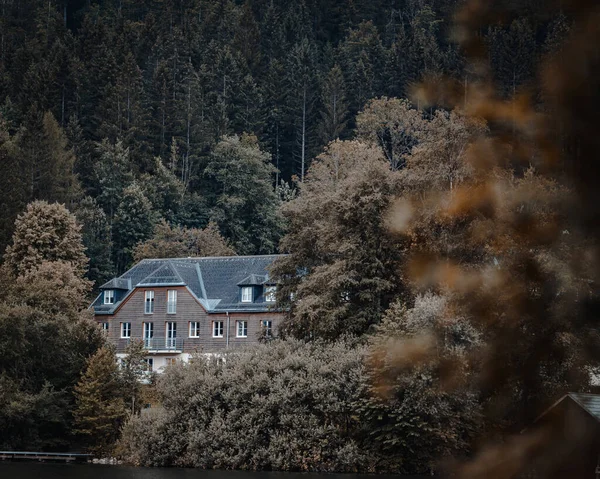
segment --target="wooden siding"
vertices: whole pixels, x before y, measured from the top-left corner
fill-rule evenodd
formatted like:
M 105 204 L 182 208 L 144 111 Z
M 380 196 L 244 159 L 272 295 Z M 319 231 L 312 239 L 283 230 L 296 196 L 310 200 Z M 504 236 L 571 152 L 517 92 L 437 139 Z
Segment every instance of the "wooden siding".
M 261 334 L 262 320 L 273 320 L 273 331 L 276 332 L 282 318 L 282 314 L 277 312 L 253 313 L 229 313 L 229 342 L 227 338 L 227 331 L 228 319 L 226 313 L 218 313 L 208 314 L 185 287 L 150 287 L 145 288 L 137 288 L 118 309 L 114 315 L 99 315 L 95 317 L 98 323 L 109 323 L 108 339 L 117 347 L 117 352 L 122 352 L 128 341 L 121 338 L 121 322 L 131 322 L 131 339 L 143 339 L 143 322 L 153 322 L 155 343 L 166 340 L 166 323 L 172 321 L 176 322 L 177 340 L 183 339 L 183 353 L 206 353 L 223 351 L 228 348 L 236 348 L 257 343 Z M 177 290 L 176 314 L 167 314 L 167 290 Z M 145 291 L 154 291 L 154 314 L 144 314 Z M 237 321 L 248 320 L 248 333 L 246 338 L 236 338 Z M 223 321 L 224 333 L 223 338 L 213 338 L 213 321 Z M 199 338 L 189 338 L 189 324 L 192 320 L 199 322 Z

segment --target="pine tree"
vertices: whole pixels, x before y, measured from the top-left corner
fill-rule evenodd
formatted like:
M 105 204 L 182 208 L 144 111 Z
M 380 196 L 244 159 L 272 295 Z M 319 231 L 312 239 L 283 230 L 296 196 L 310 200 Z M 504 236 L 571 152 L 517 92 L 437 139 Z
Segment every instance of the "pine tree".
M 123 388 L 113 350 L 108 347 L 101 347 L 88 361 L 87 368 L 75 388 L 75 394 L 76 404 L 73 412 L 75 419 L 75 432 L 85 438 L 88 445 L 88 450 L 97 456 L 104 457 L 112 452 L 120 433 L 120 429 L 126 416 L 126 409 L 123 397 L 119 393 Z
M 138 184 L 135 183 L 124 190 L 122 198 L 114 218 L 112 233 L 114 245 L 114 261 L 118 273 L 124 271 L 131 263 L 133 259 L 133 249 L 139 243 L 149 238 L 152 234 L 157 218 L 150 202 L 146 197 Z
M 25 127 L 21 129 L 16 139 L 22 157 L 20 162 L 22 173 L 27 182 L 26 189 L 29 200 L 39 199 L 49 201 L 57 201 L 68 205 L 80 196 L 81 192 L 78 180 L 74 172 L 75 162 L 75 157 L 66 136 L 51 113 L 40 114 L 35 110 L 31 110 Z
M 121 201 L 124 191 L 133 181 L 134 176 L 132 172 L 129 151 L 121 142 L 113 144 L 105 140 L 97 146 L 98 153 L 100 157 L 98 162 L 94 166 L 94 171 L 97 185 L 99 190 L 96 196 L 96 199 L 105 212 L 111 225 L 117 209 Z
M 0 196 L 0 228 L 0 251 L 4 251 L 10 240 L 15 220 L 27 203 L 27 190 L 24 177 L 21 173 L 21 162 L 20 160 L 21 154 L 14 138 L 9 134 L 7 122 L 0 115 L 0 189 L 3 193 Z
M 149 146 L 146 142 L 149 133 L 147 124 L 148 120 L 143 103 L 145 97 L 142 80 L 142 73 L 135 60 L 134 55 L 130 52 L 125 55 L 119 66 L 115 85 L 107 87 L 107 91 L 99 108 L 103 118 L 103 122 L 98 129 L 98 134 L 112 143 L 121 141 L 124 147 L 129 149 L 132 163 L 137 170 L 145 171 L 149 166 L 146 161 L 151 152 Z
M 346 93 L 342 70 L 337 64 L 329 72 L 323 84 L 322 99 L 323 108 L 321 112 L 321 121 L 319 127 L 319 132 L 321 143 L 326 144 L 342 136 L 346 127 L 348 119 L 348 106 L 346 100 Z
M 536 52 L 533 47 L 535 43 L 533 27 L 526 18 L 514 19 L 508 28 L 495 27 L 490 30 L 488 37 L 490 52 L 491 65 L 500 90 L 505 96 L 515 95 L 519 88 L 527 82 L 532 79 L 534 66 L 536 58 Z
M 294 141 L 291 147 L 292 157 L 287 159 L 287 161 L 293 160 L 293 169 L 298 175 L 302 182 L 309 166 L 312 150 L 316 139 L 314 133 L 315 122 L 313 118 L 318 89 L 316 65 L 316 53 L 314 44 L 307 39 L 303 39 L 300 43 L 296 44 L 289 53 L 286 60 L 286 74 L 287 94 L 286 103 L 288 120 L 293 129 Z
M 363 22 L 355 29 L 350 32 L 344 43 L 340 45 L 339 52 L 342 68 L 344 72 L 346 84 L 353 86 L 350 98 L 350 109 L 354 113 L 360 110 L 368 100 L 380 94 L 381 90 L 382 74 L 384 70 L 384 50 L 376 28 L 372 22 Z
M 281 219 L 278 212 L 278 200 L 272 183 L 274 170 L 270 163 L 270 156 L 259 149 L 256 137 L 246 135 L 241 137 L 224 137 L 211 154 L 205 169 L 205 174 L 213 189 L 213 196 L 209 199 L 210 217 L 239 254 L 257 254 L 274 253 L 282 230 Z
M 87 255 L 90 261 L 87 276 L 91 281 L 95 282 L 95 287 L 99 286 L 114 276 L 113 266 L 111 261 L 112 249 L 112 243 L 110 231 L 110 227 L 107 216 L 94 199 L 88 196 L 79 202 L 74 212 L 78 222 L 81 226 L 82 240 Z

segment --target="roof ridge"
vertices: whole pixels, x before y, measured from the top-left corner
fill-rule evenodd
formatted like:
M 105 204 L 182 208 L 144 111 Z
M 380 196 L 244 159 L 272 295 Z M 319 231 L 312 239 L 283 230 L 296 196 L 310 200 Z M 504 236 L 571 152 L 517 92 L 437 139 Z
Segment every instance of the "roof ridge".
M 175 274 L 180 281 L 185 284 L 186 283 L 183 279 L 179 273 L 176 266 L 175 266 L 171 260 L 168 260 L 167 262 L 172 271 L 174 271 Z
M 192 256 L 188 257 L 168 258 L 146 258 L 140 261 L 140 263 L 146 261 L 146 262 L 165 261 L 178 261 L 187 260 L 210 259 L 234 259 L 257 258 L 275 257 L 284 256 L 288 256 L 287 254 L 277 253 L 272 254 L 254 255 L 243 255 L 221 256 Z
M 152 276 L 160 269 L 164 266 L 164 263 L 160 265 L 149 274 L 145 276 L 139 281 L 137 282 L 136 286 L 140 284 L 146 284 L 145 281 Z M 144 261 L 146 260 L 141 260 Z
M 197 273 L 200 286 L 204 299 L 208 300 L 208 296 L 205 288 L 204 281 L 200 267 L 198 263 L 197 264 L 196 262 L 195 267 Z

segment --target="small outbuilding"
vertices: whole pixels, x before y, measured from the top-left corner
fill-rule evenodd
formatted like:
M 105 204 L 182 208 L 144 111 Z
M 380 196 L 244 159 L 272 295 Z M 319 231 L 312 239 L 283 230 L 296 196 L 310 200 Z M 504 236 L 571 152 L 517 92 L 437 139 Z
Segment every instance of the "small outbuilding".
M 600 479 L 600 394 L 578 393 L 568 393 L 546 410 L 525 433 L 535 430 L 542 433 L 544 438 L 542 449 L 534 460 L 536 472 L 535 477 L 554 478 Z

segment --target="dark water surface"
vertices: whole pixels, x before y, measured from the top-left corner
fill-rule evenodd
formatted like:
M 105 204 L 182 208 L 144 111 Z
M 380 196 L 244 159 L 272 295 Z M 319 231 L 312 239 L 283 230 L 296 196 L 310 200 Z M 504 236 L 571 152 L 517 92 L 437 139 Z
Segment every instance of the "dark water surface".
M 167 468 L 138 468 L 134 467 L 87 464 L 65 464 L 22 462 L 0 462 L 0 479 L 393 479 L 417 479 L 418 476 L 376 476 L 352 474 L 285 473 L 281 472 L 214 471 L 210 470 Z

